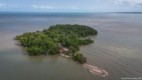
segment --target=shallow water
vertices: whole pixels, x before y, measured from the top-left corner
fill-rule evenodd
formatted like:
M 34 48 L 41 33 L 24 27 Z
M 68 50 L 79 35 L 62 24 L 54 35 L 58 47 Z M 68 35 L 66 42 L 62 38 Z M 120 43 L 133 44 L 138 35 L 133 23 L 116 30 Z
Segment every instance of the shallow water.
M 63 13 L 57 14 L 48 14 L 34 14 L 30 13 L 30 14 L 25 13 L 23 14 L 17 13 L 13 14 L 7 13 L 8 14 L 2 13 L 4 14 L 0 14 L 0 80 L 58 80 L 113 80 L 119 80 L 122 78 L 137 78 L 142 77 L 142 35 L 141 37 L 142 31 L 142 14 L 117 14 L 113 13 L 105 14 L 92 14 L 94 13 L 88 14 L 67 14 Z M 60 56 L 54 55 L 56 56 L 44 56 L 32 57 L 25 55 L 26 53 L 21 47 L 17 46 L 17 42 L 13 40 L 14 37 L 25 32 L 40 30 L 47 28 L 51 25 L 55 25 L 53 24 L 83 24 L 88 25 L 98 30 L 98 35 L 91 38 L 94 39 L 95 43 L 86 46 L 82 46 L 80 50 L 87 58 L 88 59 L 88 63 L 106 70 L 108 73 L 108 77 L 101 77 L 94 75 L 93 75 L 79 64 L 69 59 Z

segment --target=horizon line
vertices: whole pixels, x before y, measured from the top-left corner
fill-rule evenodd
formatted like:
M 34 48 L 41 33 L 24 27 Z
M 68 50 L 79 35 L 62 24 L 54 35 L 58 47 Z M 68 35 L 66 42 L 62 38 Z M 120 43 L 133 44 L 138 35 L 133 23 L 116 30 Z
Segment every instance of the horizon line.
M 122 11 L 118 12 L 42 12 L 38 11 L 40 12 L 36 11 L 0 11 L 0 15 L 2 13 L 142 13 L 142 12 L 120 12 Z

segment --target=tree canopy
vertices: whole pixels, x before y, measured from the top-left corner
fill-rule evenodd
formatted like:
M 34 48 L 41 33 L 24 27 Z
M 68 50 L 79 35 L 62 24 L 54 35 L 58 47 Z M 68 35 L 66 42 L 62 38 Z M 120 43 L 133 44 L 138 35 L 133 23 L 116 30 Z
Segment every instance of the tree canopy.
M 16 38 L 15 39 L 20 41 L 21 45 L 24 47 L 26 47 L 29 54 L 29 55 L 34 56 L 32 55 L 36 56 L 46 54 L 53 54 L 51 55 L 58 54 L 59 52 L 59 43 L 63 46 L 69 49 L 68 54 L 71 54 L 73 58 L 73 60 L 75 60 L 81 63 L 82 63 L 86 62 L 86 58 L 81 54 L 82 53 L 76 54 L 77 51 L 79 51 L 79 46 L 82 45 L 86 45 L 90 43 L 94 43 L 92 42 L 94 41 L 89 38 L 84 38 L 91 35 L 96 35 L 97 33 L 98 32 L 94 29 L 90 27 L 85 25 L 81 25 L 75 24 L 74 25 L 68 24 L 64 24 L 60 25 L 58 24 L 56 25 L 51 26 L 47 29 L 45 29 L 41 31 L 32 32 L 28 32 L 21 35 L 16 36 Z

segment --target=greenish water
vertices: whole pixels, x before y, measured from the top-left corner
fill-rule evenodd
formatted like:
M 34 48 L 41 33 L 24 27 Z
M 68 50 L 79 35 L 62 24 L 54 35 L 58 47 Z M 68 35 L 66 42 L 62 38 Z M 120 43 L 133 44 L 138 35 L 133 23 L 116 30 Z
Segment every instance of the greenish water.
M 142 30 L 142 14 L 86 14 L 64 14 L 66 13 L 58 14 L 43 14 L 45 15 L 39 14 L 29 14 L 31 15 L 24 13 L 26 14 L 0 14 L 0 80 L 58 80 L 113 80 L 121 80 L 121 78 L 135 78 L 142 77 L 142 36 L 141 38 Z M 71 60 L 57 55 L 53 56 L 42 56 L 32 57 L 25 54 L 27 54 L 21 47 L 17 46 L 17 42 L 13 40 L 14 37 L 19 34 L 26 32 L 32 31 L 41 30 L 49 27 L 47 26 L 53 25 L 56 24 L 83 24 L 88 25 L 98 30 L 98 35 L 91 38 L 94 39 L 95 43 L 86 46 L 82 46 L 80 51 L 84 53 L 88 60 L 88 63 L 99 67 L 104 69 L 109 73 L 108 77 L 101 77 L 94 75 L 90 73 L 84 68 L 79 64 Z

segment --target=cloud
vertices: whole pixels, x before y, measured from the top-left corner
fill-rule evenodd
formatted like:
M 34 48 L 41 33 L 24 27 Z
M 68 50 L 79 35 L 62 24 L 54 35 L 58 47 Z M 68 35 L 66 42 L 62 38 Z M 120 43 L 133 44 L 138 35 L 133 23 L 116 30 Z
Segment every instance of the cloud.
M 77 7 L 70 7 L 69 9 L 75 10 L 79 10 L 81 8 Z
M 113 1 L 117 4 L 125 4 L 134 5 L 132 6 L 142 4 L 142 0 L 115 0 Z
M 20 6 L 14 4 L 10 4 L 0 3 L 0 8 L 16 8 Z
M 61 6 L 63 7 L 57 6 L 53 6 L 43 5 L 39 5 L 34 4 L 30 5 L 34 8 L 39 9 L 53 9 L 57 10 L 55 9 L 62 10 L 79 10 L 81 8 L 74 6 L 67 6 L 65 7 Z
M 0 3 L 0 8 L 8 6 L 6 4 L 2 3 Z
M 33 4 L 31 5 L 33 8 L 42 9 L 54 9 L 54 7 L 46 5 L 37 5 Z

